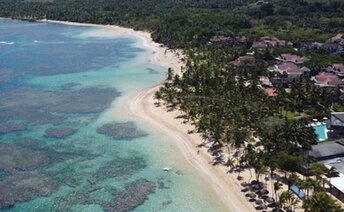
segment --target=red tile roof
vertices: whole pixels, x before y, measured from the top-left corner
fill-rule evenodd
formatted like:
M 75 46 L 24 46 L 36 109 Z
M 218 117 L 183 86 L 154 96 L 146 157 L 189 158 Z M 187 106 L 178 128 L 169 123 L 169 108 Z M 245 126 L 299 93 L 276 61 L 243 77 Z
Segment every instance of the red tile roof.
M 291 62 L 293 63 L 300 64 L 304 63 L 306 58 L 305 57 L 301 57 L 297 55 L 287 54 L 281 54 L 281 59 L 287 62 Z
M 270 97 L 277 96 L 276 89 L 272 88 L 266 88 L 264 89 L 266 94 Z
M 343 83 L 341 79 L 336 75 L 332 73 L 321 73 L 317 75 L 313 78 L 315 79 L 317 84 L 323 86 L 335 86 L 342 85 Z
M 252 56 L 241 56 L 235 60 L 230 62 L 232 64 L 235 66 L 239 66 L 241 65 L 253 63 L 255 62 L 255 58 Z
M 287 62 L 289 63 L 283 63 L 279 65 L 277 65 L 278 69 L 282 71 L 283 72 L 289 73 L 302 74 L 302 73 L 299 67 L 297 66 L 293 63 Z

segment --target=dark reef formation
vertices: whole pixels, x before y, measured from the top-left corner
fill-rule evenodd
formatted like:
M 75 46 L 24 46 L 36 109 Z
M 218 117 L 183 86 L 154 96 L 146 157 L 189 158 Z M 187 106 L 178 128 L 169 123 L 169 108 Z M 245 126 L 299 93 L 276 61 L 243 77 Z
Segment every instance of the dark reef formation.
M 76 83 L 72 82 L 70 83 L 66 83 L 60 86 L 61 89 L 64 90 L 69 90 L 79 85 L 82 85 L 80 83 Z
M 115 188 L 93 187 L 93 188 L 74 191 L 64 196 L 59 197 L 55 198 L 54 203 L 54 208 L 60 211 L 68 211 L 74 206 L 79 204 L 82 205 L 94 204 L 101 205 L 106 211 L 110 211 L 123 212 L 131 211 L 142 204 L 148 197 L 151 193 L 155 192 L 156 186 L 154 182 L 149 181 L 145 179 L 139 179 L 134 182 L 127 185 L 125 190 L 119 193 Z M 114 196 L 111 201 L 99 200 L 92 197 L 91 193 L 99 191 L 99 190 L 110 193 Z
M 63 114 L 68 113 L 96 113 L 101 112 L 105 109 L 108 108 L 113 100 L 121 94 L 114 89 L 110 88 L 98 87 L 86 88 L 78 90 L 68 91 L 49 91 L 32 88 L 25 88 L 20 88 L 4 90 L 0 94 L 0 99 L 6 99 L 6 101 L 0 101 L 0 122 L 6 123 L 6 122 L 14 120 L 20 120 L 32 123 L 33 124 L 57 124 L 63 122 L 64 118 Z
M 13 206 L 17 202 L 25 201 L 33 199 L 42 196 L 46 196 L 52 193 L 57 190 L 57 186 L 53 180 L 45 175 L 21 173 L 6 177 L 0 182 L 0 208 L 7 208 Z
M 0 135 L 3 134 L 9 133 L 12 132 L 22 131 L 27 130 L 27 126 L 25 124 L 17 123 L 6 123 L 1 125 L 0 126 Z
M 136 125 L 132 122 L 125 122 L 121 123 L 111 123 L 105 124 L 97 129 L 98 134 L 104 134 L 118 140 L 121 139 L 129 140 L 140 137 L 148 135 L 147 133 L 141 130 L 137 129 Z
M 75 133 L 77 130 L 73 128 L 48 128 L 45 132 L 45 136 L 48 137 L 56 138 L 61 139 L 65 138 Z
M 9 173 L 14 173 L 19 171 L 23 171 L 32 170 L 42 166 L 44 166 L 50 163 L 51 161 L 50 159 L 44 152 L 40 151 L 36 151 L 26 148 L 21 147 L 16 145 L 3 143 L 0 142 L 0 170 L 2 170 Z
M 149 181 L 145 179 L 140 179 L 126 186 L 126 191 L 119 194 L 115 196 L 115 197 L 107 206 L 108 211 L 113 212 L 123 212 L 130 211 L 134 209 L 140 205 L 144 203 L 144 202 L 148 197 L 151 193 L 155 192 L 156 186 L 157 185 L 153 182 Z
M 137 157 L 133 157 L 135 158 L 130 158 L 116 159 L 107 163 L 106 165 L 98 169 L 96 173 L 92 174 L 89 178 L 88 181 L 91 185 L 108 178 L 119 177 L 124 177 L 129 176 L 138 171 L 141 170 L 146 167 L 146 163 L 144 159 L 145 158 Z

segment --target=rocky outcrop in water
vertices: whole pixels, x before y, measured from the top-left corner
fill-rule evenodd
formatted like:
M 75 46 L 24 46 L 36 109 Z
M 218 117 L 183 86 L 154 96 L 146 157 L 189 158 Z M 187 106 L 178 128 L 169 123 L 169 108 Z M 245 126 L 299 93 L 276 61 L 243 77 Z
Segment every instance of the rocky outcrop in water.
M 97 129 L 98 134 L 104 134 L 118 140 L 122 139 L 129 140 L 140 137 L 148 135 L 147 133 L 141 130 L 137 129 L 136 125 L 132 122 L 125 122 L 121 123 L 111 123 L 105 124 Z
M 154 192 L 156 188 L 156 184 L 153 182 L 149 181 L 145 179 L 140 179 L 130 184 L 126 187 L 126 191 L 123 192 L 117 195 L 106 207 L 108 211 L 113 212 L 125 212 L 130 211 L 134 209 L 140 205 L 143 204 L 150 194 Z
M 15 203 L 30 200 L 42 196 L 46 196 L 52 193 L 57 190 L 57 186 L 54 181 L 50 178 L 44 175 L 32 174 L 17 174 L 11 176 L 5 177 L 0 183 L 0 208 L 7 208 L 15 205 Z
M 22 131 L 27 130 L 27 126 L 23 124 L 11 123 L 8 123 L 0 125 L 0 134 L 4 134 L 12 132 Z
M 65 138 L 75 133 L 76 131 L 76 129 L 72 128 L 48 128 L 45 132 L 45 136 L 48 137 L 56 138 L 60 139 Z

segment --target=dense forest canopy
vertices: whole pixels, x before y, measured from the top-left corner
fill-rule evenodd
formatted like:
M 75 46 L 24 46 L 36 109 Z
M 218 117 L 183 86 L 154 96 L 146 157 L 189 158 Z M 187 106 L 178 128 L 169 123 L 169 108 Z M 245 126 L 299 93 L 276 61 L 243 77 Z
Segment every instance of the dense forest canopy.
M 104 24 L 116 24 L 141 29 L 150 30 L 153 34 L 156 41 L 164 43 L 172 47 L 182 47 L 199 45 L 208 41 L 210 37 L 219 34 L 229 35 L 244 34 L 251 38 L 257 38 L 268 34 L 291 40 L 314 39 L 318 41 L 323 41 L 335 33 L 344 31 L 344 2 L 340 0 L 258 0 L 228 0 L 200 1 L 186 0 L 182 1 L 158 0 L 86 0 L 0 0 L 0 17 L 6 17 L 40 19 L 65 20 L 71 21 Z
M 277 170 L 285 172 L 285 181 L 304 186 L 311 181 L 318 182 L 313 185 L 314 196 L 306 198 L 304 208 L 310 211 L 318 206 L 311 205 L 320 198 L 327 198 L 320 183 L 320 177 L 299 179 L 293 174 L 302 167 L 320 167 L 312 158 L 308 158 L 304 153 L 317 143 L 314 131 L 307 123 L 314 118 L 321 119 L 333 110 L 343 111 L 343 93 L 339 86 L 331 89 L 325 89 L 314 84 L 310 77 L 318 74 L 331 64 L 344 62 L 343 44 L 331 43 L 330 50 L 339 49 L 339 53 L 332 54 L 323 49 L 303 48 L 303 44 L 319 44 L 344 31 L 344 0 L 159 0 L 0 0 L 0 17 L 6 17 L 31 20 L 46 19 L 101 24 L 112 24 L 150 31 L 154 41 L 161 43 L 173 49 L 178 48 L 183 50 L 185 66 L 183 76 L 173 75 L 173 70 L 169 68 L 167 80 L 155 95 L 156 100 L 162 100 L 167 107 L 184 111 L 186 119 L 194 125 L 197 132 L 201 133 L 205 141 L 212 143 L 208 151 L 221 150 L 225 147 L 234 147 L 243 154 L 234 160 L 229 149 L 225 166 L 253 168 L 259 182 L 259 176 L 270 172 L 271 178 Z M 260 77 L 274 77 L 274 73 L 268 72 L 268 68 L 277 64 L 276 60 L 283 52 L 306 58 L 304 64 L 310 73 L 289 83 L 287 87 L 277 86 L 270 88 L 275 90 L 272 97 L 266 94 L 259 81 Z M 251 45 L 263 36 L 275 37 L 284 41 L 285 45 L 267 46 L 263 49 L 252 52 Z M 255 60 L 252 64 L 237 66 L 231 64 L 239 57 L 249 55 Z M 331 205 L 336 205 L 330 201 L 326 201 Z

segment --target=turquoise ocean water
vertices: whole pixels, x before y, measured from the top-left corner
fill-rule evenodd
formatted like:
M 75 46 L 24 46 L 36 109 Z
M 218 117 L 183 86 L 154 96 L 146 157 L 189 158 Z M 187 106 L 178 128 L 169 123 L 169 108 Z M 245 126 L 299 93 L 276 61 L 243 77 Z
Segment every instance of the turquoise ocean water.
M 82 27 L 42 23 L 32 23 L 0 19 L 0 210 L 9 211 L 197 211 L 221 211 L 221 207 L 214 197 L 214 193 L 198 175 L 194 169 L 186 163 L 179 151 L 167 137 L 157 132 L 146 123 L 135 120 L 116 110 L 117 103 L 122 99 L 142 89 L 158 83 L 164 79 L 167 68 L 151 63 L 152 50 L 143 48 L 136 37 L 88 37 L 88 32 L 99 29 L 94 27 Z M 173 167 L 173 171 L 165 172 L 161 169 L 167 166 Z

